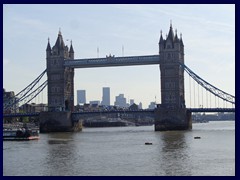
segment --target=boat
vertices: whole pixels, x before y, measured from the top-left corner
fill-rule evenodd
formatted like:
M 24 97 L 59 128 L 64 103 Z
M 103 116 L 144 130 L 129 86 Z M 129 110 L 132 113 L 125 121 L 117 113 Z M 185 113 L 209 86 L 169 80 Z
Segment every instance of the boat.
M 40 138 L 39 135 L 39 129 L 30 129 L 21 128 L 17 129 L 3 129 L 3 140 L 12 141 L 21 141 L 38 140 Z
M 145 145 L 152 145 L 152 143 L 150 142 L 145 142 Z
M 195 139 L 201 139 L 201 137 L 197 136 L 195 137 L 193 138 Z
M 125 121 L 120 118 L 111 118 L 101 117 L 100 119 L 86 120 L 83 121 L 83 127 L 119 127 L 128 126 L 129 124 L 129 122 Z
M 128 125 L 124 122 L 110 121 L 85 121 L 84 123 L 83 121 L 83 126 L 86 127 L 119 127 L 126 126 Z

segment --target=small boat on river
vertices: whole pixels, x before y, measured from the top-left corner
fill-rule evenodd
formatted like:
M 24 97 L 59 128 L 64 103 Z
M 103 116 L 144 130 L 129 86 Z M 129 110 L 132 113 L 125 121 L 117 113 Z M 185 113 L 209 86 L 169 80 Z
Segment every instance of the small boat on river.
M 38 140 L 40 138 L 39 135 L 39 129 L 30 129 L 20 128 L 18 129 L 3 129 L 3 140 L 14 141 L 23 141 L 34 140 Z

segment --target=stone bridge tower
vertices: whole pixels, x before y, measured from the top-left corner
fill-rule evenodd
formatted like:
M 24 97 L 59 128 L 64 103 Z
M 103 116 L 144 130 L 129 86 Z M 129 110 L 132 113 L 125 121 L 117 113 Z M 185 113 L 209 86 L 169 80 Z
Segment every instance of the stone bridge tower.
M 159 43 L 159 52 L 161 61 L 160 65 L 161 79 L 161 91 L 162 107 L 175 108 L 181 108 L 185 107 L 184 92 L 184 69 L 179 66 L 179 62 L 180 62 L 184 64 L 184 47 L 183 43 L 182 38 L 178 39 L 177 32 L 174 36 L 173 30 L 171 25 L 170 29 L 168 34 L 166 40 L 163 39 L 162 34 L 161 35 Z
M 71 41 L 70 49 L 66 46 L 65 46 L 61 32 L 59 31 L 57 39 L 55 45 L 51 48 L 49 40 L 48 42 L 46 52 L 46 58 L 48 86 L 48 111 L 44 112 L 44 111 L 40 113 L 39 117 L 40 121 L 40 133 L 49 132 L 62 132 L 77 131 L 82 130 L 81 121 L 73 121 L 72 116 L 72 111 L 74 111 L 74 68 L 64 67 L 64 62 L 70 60 L 74 60 L 74 52 L 73 47 Z
M 157 108 L 155 112 L 155 131 L 162 130 L 174 130 L 191 129 L 191 115 L 187 112 L 185 104 L 184 89 L 184 69 L 180 66 L 179 62 L 184 64 L 184 46 L 183 42 L 182 37 L 178 38 L 177 32 L 176 30 L 175 36 L 173 30 L 172 25 L 170 25 L 170 29 L 168 34 L 164 40 L 163 36 L 161 31 L 161 34 L 159 44 L 160 63 L 161 81 L 161 104 Z
M 75 59 L 74 58 L 74 51 L 71 43 L 70 49 L 66 46 L 65 46 L 61 32 L 59 31 L 57 39 L 55 45 L 51 48 L 49 40 L 48 42 L 46 52 L 47 69 L 48 87 L 48 105 L 49 111 L 73 111 L 74 109 L 74 68 L 64 67 L 64 61 L 71 60 Z

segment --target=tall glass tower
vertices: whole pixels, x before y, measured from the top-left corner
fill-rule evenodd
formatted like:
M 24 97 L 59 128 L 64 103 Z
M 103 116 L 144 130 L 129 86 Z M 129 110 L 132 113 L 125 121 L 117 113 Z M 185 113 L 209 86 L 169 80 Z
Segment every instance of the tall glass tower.
M 110 88 L 108 87 L 103 87 L 103 92 L 102 101 L 101 105 L 110 106 Z
M 82 104 L 86 103 L 86 91 L 84 90 L 77 90 L 77 104 Z

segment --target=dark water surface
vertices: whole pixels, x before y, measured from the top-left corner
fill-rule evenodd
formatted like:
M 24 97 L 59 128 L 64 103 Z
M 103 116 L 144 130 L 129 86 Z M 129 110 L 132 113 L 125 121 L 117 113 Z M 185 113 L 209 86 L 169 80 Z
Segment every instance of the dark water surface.
M 224 121 L 222 122 L 214 122 L 193 124 L 193 130 L 189 131 L 157 132 L 154 131 L 154 126 L 126 127 L 98 128 L 84 128 L 82 132 L 74 133 L 60 133 L 40 134 L 40 140 L 36 141 L 15 142 L 3 141 L 3 175 L 31 176 L 32 175 L 41 176 L 50 175 L 61 176 L 68 175 L 72 176 L 91 175 L 123 176 L 127 175 L 144 176 L 150 175 L 151 176 L 202 176 L 206 175 L 221 176 L 231 176 L 235 175 L 235 121 Z M 145 142 L 151 142 L 153 145 L 145 145 Z M 194 139 L 195 135 L 201 137 L 201 139 Z

